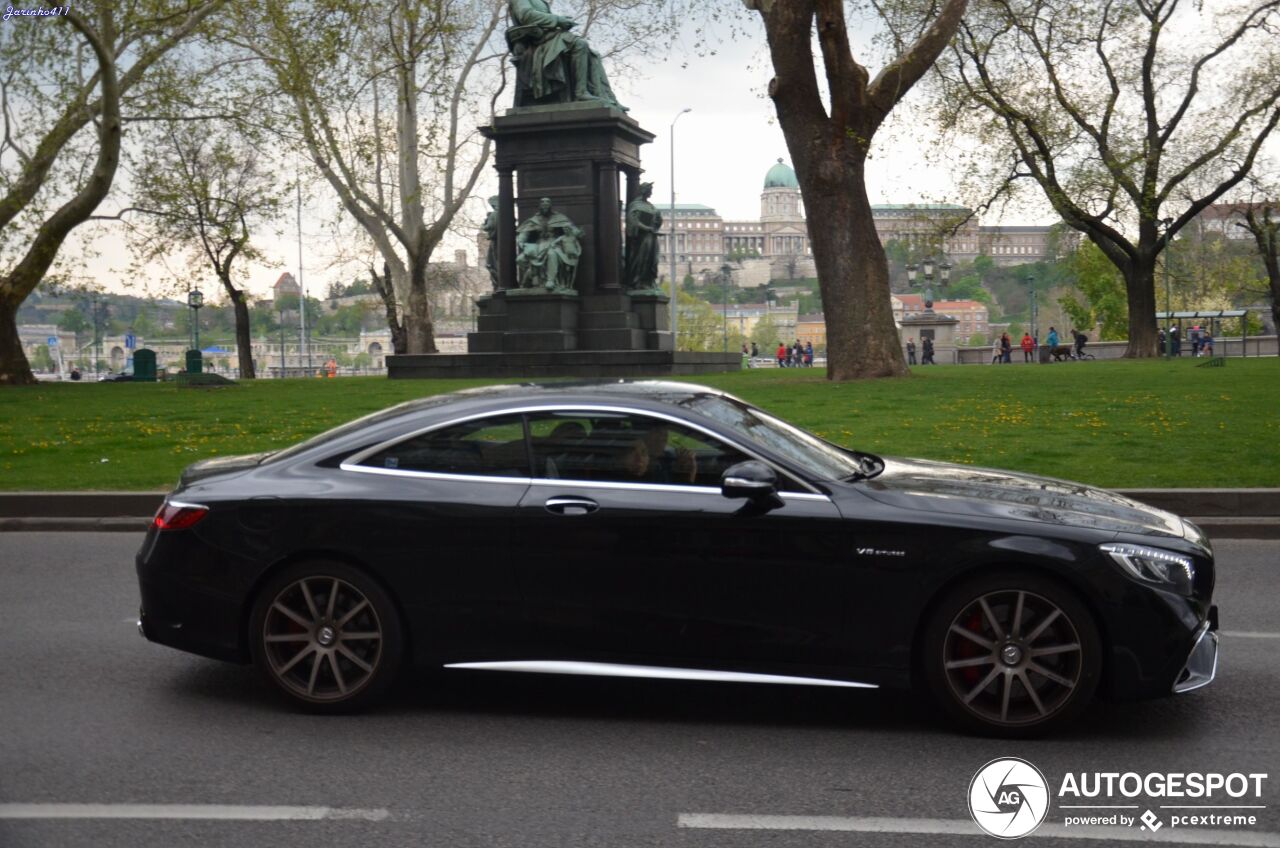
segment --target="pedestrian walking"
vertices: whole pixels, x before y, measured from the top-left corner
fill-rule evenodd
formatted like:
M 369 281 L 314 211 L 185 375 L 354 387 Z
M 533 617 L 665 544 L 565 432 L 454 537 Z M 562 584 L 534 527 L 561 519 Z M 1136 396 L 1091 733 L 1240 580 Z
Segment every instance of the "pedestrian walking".
M 909 338 L 906 345 L 907 356 L 909 365 L 917 365 L 916 350 L 916 346 L 913 338 Z
M 1214 356 L 1214 340 L 1210 331 L 1206 330 L 1202 333 L 1201 342 L 1201 347 L 1202 355 L 1209 357 Z
M 1011 357 L 1012 345 L 1011 338 L 1006 331 L 1001 335 L 1000 342 L 1001 361 L 1006 364 L 1011 364 Z
M 925 336 L 922 340 L 922 364 L 936 364 L 934 361 L 934 347 L 932 338 Z
M 808 341 L 806 344 L 804 354 L 804 363 L 806 367 L 813 367 L 814 351 L 812 341 Z
M 1170 328 L 1170 335 L 1174 356 L 1179 357 L 1182 355 L 1181 345 L 1182 345 L 1180 333 L 1178 326 L 1175 325 Z
M 1199 357 L 1201 348 L 1201 329 L 1198 325 L 1194 325 L 1189 332 L 1189 339 L 1193 357 Z
M 779 368 L 786 367 L 786 363 L 787 353 L 785 345 L 779 340 L 775 354 L 778 366 Z
M 993 337 L 992 346 L 992 357 L 991 364 L 998 364 L 1001 360 L 1002 356 L 1000 346 L 1000 339 L 997 337 Z
M 1033 362 L 1034 339 L 1028 333 L 1024 332 L 1024 334 L 1019 345 L 1024 353 L 1024 362 Z

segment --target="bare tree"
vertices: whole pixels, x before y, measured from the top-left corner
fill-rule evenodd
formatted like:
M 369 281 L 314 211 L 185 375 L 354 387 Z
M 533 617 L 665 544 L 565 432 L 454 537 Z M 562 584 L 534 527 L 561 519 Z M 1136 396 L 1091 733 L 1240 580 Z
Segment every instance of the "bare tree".
M 982 140 L 981 151 L 1000 151 L 999 158 L 986 162 L 1002 188 L 1033 181 L 1067 224 L 1087 236 L 1123 274 L 1127 294 L 1130 358 L 1157 355 L 1155 276 L 1157 258 L 1172 237 L 1248 175 L 1259 152 L 1280 120 L 1280 50 L 1275 31 L 1280 22 L 1280 0 L 1239 0 L 1211 4 L 1164 0 L 989 0 L 963 26 L 949 63 L 940 64 L 941 104 L 950 126 Z
M 967 0 L 944 0 L 918 22 L 913 39 L 901 42 L 894 58 L 874 77 L 853 56 L 843 0 L 743 0 L 763 20 L 775 75 L 769 87 L 811 219 L 824 223 L 809 230 L 828 328 L 828 379 L 836 380 L 906 375 L 907 371 L 893 319 L 887 261 L 875 227 L 865 184 L 866 166 L 873 138 L 893 108 L 932 65 L 954 35 L 967 6 Z M 820 48 L 826 95 L 818 78 L 813 46 L 815 37 Z
M 98 4 L 91 20 L 72 8 L 58 18 L 13 18 L 0 29 L 0 117 L 4 124 L 0 144 L 0 287 L 0 385 L 29 384 L 35 381 L 23 352 L 16 328 L 16 310 L 46 276 L 71 231 L 89 218 L 109 192 L 120 162 L 123 99 L 167 53 L 193 32 L 222 2 L 158 2 L 133 3 L 122 9 L 111 3 Z M 73 31 L 80 41 L 69 49 L 64 36 Z
M 182 251 L 194 266 L 204 265 L 211 268 L 233 304 L 240 378 L 255 378 L 249 307 L 246 292 L 239 286 L 235 263 L 261 258 L 251 240 L 255 230 L 277 217 L 282 210 L 284 188 L 255 141 L 231 131 L 219 132 L 207 122 L 168 123 L 152 135 L 151 143 L 142 145 L 144 161 L 134 176 L 136 211 L 146 214 L 145 220 L 133 229 L 135 248 L 144 261 Z
M 1236 225 L 1245 228 L 1253 237 L 1266 269 L 1273 326 L 1280 332 L 1280 199 L 1272 199 L 1265 201 L 1244 203 L 1243 214 L 1244 220 Z

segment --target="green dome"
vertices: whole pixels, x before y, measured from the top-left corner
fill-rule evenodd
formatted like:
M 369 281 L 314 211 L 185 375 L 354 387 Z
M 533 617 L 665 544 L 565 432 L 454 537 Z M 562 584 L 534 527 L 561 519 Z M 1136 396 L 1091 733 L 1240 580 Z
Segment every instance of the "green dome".
M 794 170 L 779 157 L 776 164 L 769 169 L 765 178 L 764 189 L 777 188 L 800 189 Z

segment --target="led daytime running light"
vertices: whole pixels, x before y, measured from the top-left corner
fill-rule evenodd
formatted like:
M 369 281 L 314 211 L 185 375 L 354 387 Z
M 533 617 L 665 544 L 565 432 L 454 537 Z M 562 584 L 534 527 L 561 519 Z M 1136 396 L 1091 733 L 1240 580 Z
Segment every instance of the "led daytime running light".
M 1193 561 L 1187 556 L 1155 548 L 1132 544 L 1110 543 L 1099 547 L 1106 552 L 1132 576 L 1144 581 L 1170 586 L 1183 593 L 1191 594 L 1195 571 Z

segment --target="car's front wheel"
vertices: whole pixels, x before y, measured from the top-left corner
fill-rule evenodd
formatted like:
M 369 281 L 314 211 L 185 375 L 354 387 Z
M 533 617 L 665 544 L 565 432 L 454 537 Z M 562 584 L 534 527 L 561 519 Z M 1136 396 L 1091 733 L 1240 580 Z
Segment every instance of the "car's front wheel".
M 1100 677 L 1102 645 L 1092 615 L 1069 589 L 1041 575 L 1014 572 L 987 575 L 964 582 L 940 600 L 926 625 L 921 660 L 925 679 L 939 705 L 963 726 L 980 733 L 1010 737 L 1037 735 L 1061 726 L 1076 716 L 1091 701 Z
M 291 565 L 271 578 L 258 593 L 250 621 L 250 640 L 255 662 L 275 686 L 298 705 L 316 712 L 345 712 L 364 708 L 380 697 L 396 676 L 403 653 L 402 629 L 395 606 L 381 586 L 359 570 L 338 562 L 315 561 Z

